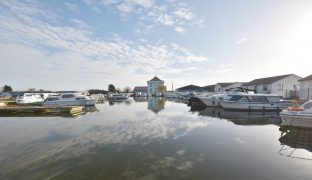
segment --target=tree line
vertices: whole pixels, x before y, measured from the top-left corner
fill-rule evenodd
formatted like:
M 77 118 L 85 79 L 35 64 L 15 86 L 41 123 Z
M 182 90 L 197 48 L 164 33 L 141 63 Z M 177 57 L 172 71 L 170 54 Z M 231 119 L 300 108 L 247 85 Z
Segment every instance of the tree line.
M 13 91 L 12 87 L 8 85 L 4 85 L 1 90 L 3 92 L 12 92 Z

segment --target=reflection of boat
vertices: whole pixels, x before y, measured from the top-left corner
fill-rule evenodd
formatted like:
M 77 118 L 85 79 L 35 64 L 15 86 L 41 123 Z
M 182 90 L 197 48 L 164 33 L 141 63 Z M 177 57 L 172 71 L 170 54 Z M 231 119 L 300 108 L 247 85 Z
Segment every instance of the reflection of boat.
M 22 95 L 17 97 L 16 99 L 16 103 L 19 104 L 41 104 L 44 100 L 43 96 L 39 94 L 31 93 L 25 93 Z
M 42 104 L 44 106 L 93 106 L 96 104 L 96 100 L 94 99 L 92 99 L 84 95 L 76 94 L 63 94 L 61 95 L 55 96 L 51 96 L 46 99 Z
M 126 94 L 120 94 L 122 93 L 118 94 L 112 94 L 108 96 L 108 99 L 111 100 L 125 100 L 129 98 L 130 97 Z
M 95 106 L 85 106 L 83 109 L 84 112 L 97 112 L 100 110 Z
M 293 128 L 282 127 L 280 129 L 282 133 L 280 138 L 279 140 L 281 143 L 282 147 L 280 151 L 279 152 L 280 155 L 293 158 L 305 159 L 306 160 L 312 160 L 312 128 L 297 128 L 291 127 Z M 302 150 L 305 150 L 309 152 L 303 153 Z
M 292 102 L 282 100 L 282 97 L 278 95 L 266 94 L 242 94 L 240 95 L 236 95 L 232 96 L 229 100 L 221 101 L 221 105 L 224 109 L 233 110 L 237 110 L 256 111 L 279 111 L 290 106 Z
M 238 111 L 228 111 L 221 108 L 211 107 L 207 107 L 204 109 L 195 109 L 192 106 L 191 111 L 198 111 L 199 115 L 204 116 L 215 117 L 219 118 L 226 119 L 233 122 L 234 124 L 243 125 L 254 125 L 275 124 L 280 124 L 280 118 L 278 113 L 276 112 L 258 112 Z
M 312 100 L 311 100 L 298 107 L 291 107 L 286 110 L 282 111 L 280 115 L 281 115 L 282 119 L 282 125 L 287 125 L 303 127 L 312 127 Z

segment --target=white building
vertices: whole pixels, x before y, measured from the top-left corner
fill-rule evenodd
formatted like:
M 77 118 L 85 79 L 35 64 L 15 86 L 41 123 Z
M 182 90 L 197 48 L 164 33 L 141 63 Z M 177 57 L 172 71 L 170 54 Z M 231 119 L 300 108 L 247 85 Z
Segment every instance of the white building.
M 148 96 L 151 97 L 158 97 L 163 95 L 163 94 L 166 90 L 164 85 L 164 81 L 161 80 L 157 77 L 155 77 L 149 81 L 147 81 L 147 86 L 148 84 L 147 90 Z
M 238 82 L 232 82 L 230 83 L 217 83 L 214 87 L 214 92 L 218 92 L 226 90 L 232 88 L 241 87 L 242 85 L 242 83 Z
M 293 97 L 291 96 L 297 96 L 299 93 L 296 95 L 296 93 L 299 89 L 299 85 L 298 80 L 302 79 L 301 78 L 301 77 L 294 74 L 286 74 L 288 75 L 284 75 L 271 77 L 256 79 L 247 83 L 243 85 L 249 89 L 255 90 L 258 93 L 271 94 L 275 94 L 285 97 L 283 98 Z
M 312 98 L 312 75 L 311 75 L 309 76 L 308 76 L 304 78 L 299 80 L 300 86 L 300 100 L 311 100 Z

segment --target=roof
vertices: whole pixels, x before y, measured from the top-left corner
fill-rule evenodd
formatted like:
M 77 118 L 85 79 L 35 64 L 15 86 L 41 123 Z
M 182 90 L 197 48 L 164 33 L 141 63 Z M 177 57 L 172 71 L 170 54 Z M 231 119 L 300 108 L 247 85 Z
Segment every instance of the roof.
M 271 77 L 256 79 L 249 82 L 243 85 L 246 85 L 244 86 L 253 85 L 269 84 L 271 84 L 275 82 L 285 78 L 291 75 L 294 75 L 292 74 L 286 74 L 288 75 L 283 75 Z
M 312 75 L 311 75 L 309 76 L 308 76 L 297 81 L 307 81 L 312 80 Z
M 148 81 L 163 81 L 161 80 L 157 77 L 156 76 L 152 79 Z
M 147 91 L 147 86 L 137 86 L 135 87 L 134 87 L 133 91 Z
M 190 85 L 182 87 L 181 87 L 176 90 L 188 91 L 186 90 L 192 90 L 190 91 L 195 90 L 202 90 L 202 87 L 201 87 L 194 85 Z
M 216 83 L 218 84 L 222 87 L 227 87 L 235 83 L 236 82 L 231 82 L 229 83 Z
M 208 91 L 214 90 L 215 85 L 208 85 L 201 88 L 204 90 L 210 90 Z

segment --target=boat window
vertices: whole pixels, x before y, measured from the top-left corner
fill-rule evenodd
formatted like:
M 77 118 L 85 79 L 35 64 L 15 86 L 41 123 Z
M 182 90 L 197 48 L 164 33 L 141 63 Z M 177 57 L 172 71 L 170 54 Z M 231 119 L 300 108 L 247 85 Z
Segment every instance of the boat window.
M 244 96 L 237 95 L 235 95 L 228 100 L 230 101 L 238 101 Z
M 50 97 L 52 98 L 47 98 L 46 102 L 47 101 L 55 101 L 59 99 L 55 97 Z
M 82 100 L 86 98 L 83 97 L 76 97 L 76 100 Z
M 267 96 L 268 101 L 271 102 L 279 102 L 281 99 L 281 97 L 277 96 Z
M 63 97 L 61 98 L 71 98 L 75 96 L 71 94 L 66 94 L 61 96 Z
M 249 96 L 250 101 L 253 102 L 268 102 L 267 98 L 264 96 Z
M 248 98 L 245 96 L 244 96 L 238 101 L 241 102 L 249 102 Z

